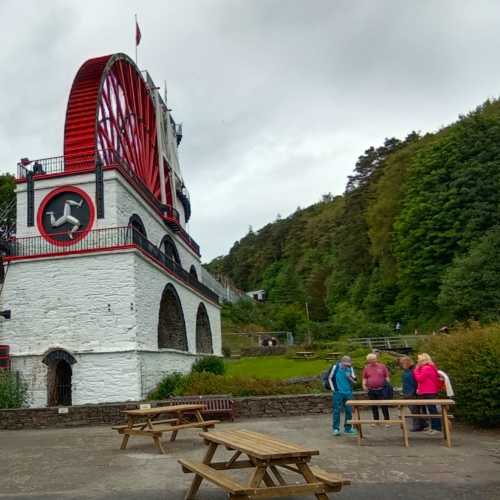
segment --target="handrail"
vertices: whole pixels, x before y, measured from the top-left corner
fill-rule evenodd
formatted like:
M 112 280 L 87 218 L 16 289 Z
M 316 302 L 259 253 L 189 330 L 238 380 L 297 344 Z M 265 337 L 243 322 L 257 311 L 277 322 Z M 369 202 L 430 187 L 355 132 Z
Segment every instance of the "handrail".
M 10 255 L 5 259 L 12 260 L 80 253 L 87 253 L 99 251 L 133 248 L 137 248 L 183 282 L 215 303 L 219 303 L 219 296 L 187 271 L 179 264 L 164 253 L 136 229 L 131 226 L 121 226 L 117 227 L 96 229 L 89 232 L 82 239 L 78 240 L 79 231 L 74 233 L 75 243 L 70 246 L 58 246 L 48 241 L 41 236 L 32 236 L 10 239 Z M 55 236 L 68 233 L 51 233 Z
M 199 256 L 200 248 L 196 242 L 184 229 L 180 223 L 180 214 L 175 207 L 168 205 L 163 205 L 151 192 L 130 166 L 114 149 L 103 149 L 90 152 L 31 160 L 26 158 L 18 162 L 16 178 L 19 181 L 25 181 L 30 177 L 35 180 L 51 175 L 60 175 L 66 173 L 85 173 L 94 172 L 99 161 L 104 169 L 117 169 L 139 193 L 156 211 L 165 221 L 168 225 L 172 225 L 175 232 L 179 233 L 179 237 Z

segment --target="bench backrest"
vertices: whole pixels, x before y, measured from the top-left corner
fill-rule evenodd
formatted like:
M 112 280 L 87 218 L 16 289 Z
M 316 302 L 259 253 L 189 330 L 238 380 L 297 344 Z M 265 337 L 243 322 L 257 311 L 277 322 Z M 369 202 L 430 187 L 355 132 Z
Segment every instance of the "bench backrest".
M 173 398 L 169 404 L 175 404 L 184 403 L 182 404 L 200 403 L 206 405 L 206 410 L 203 410 L 202 413 L 229 412 L 233 411 L 234 404 L 234 400 L 227 397 L 188 397 L 177 397 Z

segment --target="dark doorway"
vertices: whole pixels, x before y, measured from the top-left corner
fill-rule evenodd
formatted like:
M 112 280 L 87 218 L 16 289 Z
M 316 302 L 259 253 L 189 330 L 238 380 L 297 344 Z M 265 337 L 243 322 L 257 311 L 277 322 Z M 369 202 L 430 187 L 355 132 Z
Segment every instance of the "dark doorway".
M 47 374 L 47 402 L 48 406 L 68 406 L 72 405 L 72 365 L 76 363 L 76 359 L 68 352 L 64 350 L 55 348 L 48 351 L 42 360 L 43 363 L 47 365 L 48 369 Z
M 49 376 L 49 397 L 48 406 L 70 406 L 72 403 L 72 369 L 70 364 L 64 360 L 59 360 L 49 367 L 49 372 L 53 372 Z

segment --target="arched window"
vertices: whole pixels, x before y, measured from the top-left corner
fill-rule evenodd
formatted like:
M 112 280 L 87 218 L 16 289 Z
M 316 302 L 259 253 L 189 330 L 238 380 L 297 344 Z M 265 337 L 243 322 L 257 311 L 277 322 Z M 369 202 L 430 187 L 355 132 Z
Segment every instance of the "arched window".
M 147 239 L 147 235 L 145 227 L 141 218 L 137 214 L 133 214 L 129 219 L 128 226 L 134 230 L 132 235 L 134 243 L 138 243 L 142 238 Z
M 213 353 L 212 338 L 211 330 L 210 325 L 208 314 L 205 305 L 202 303 L 200 303 L 197 313 L 196 322 L 196 349 L 197 353 Z
M 188 347 L 185 323 L 182 307 L 179 297 L 175 289 L 171 284 L 167 284 L 162 294 L 160 306 L 158 328 L 158 348 L 169 348 L 187 351 Z
M 193 265 L 191 265 L 189 272 L 189 274 L 197 280 L 198 280 L 198 276 L 197 274 L 196 267 Z
M 181 263 L 178 251 L 174 241 L 169 235 L 165 235 L 160 243 L 160 247 L 161 251 L 171 259 L 178 264 L 181 265 Z

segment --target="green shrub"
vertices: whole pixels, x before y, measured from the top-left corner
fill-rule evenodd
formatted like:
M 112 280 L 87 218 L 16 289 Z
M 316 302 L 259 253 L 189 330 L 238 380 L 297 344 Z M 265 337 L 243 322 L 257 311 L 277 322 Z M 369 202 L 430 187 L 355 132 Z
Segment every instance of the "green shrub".
M 0 371 L 0 408 L 18 408 L 27 404 L 27 386 L 15 373 L 8 371 Z
M 165 376 L 160 382 L 156 388 L 149 394 L 149 399 L 158 400 L 165 399 L 173 395 L 176 389 L 179 385 L 184 377 L 181 373 L 175 372 Z
M 465 421 L 483 426 L 500 426 L 500 324 L 495 324 L 483 328 L 476 324 L 469 328 L 461 327 L 457 332 L 447 336 L 439 336 L 433 337 L 421 345 L 421 349 L 431 355 L 441 369 L 448 374 L 455 392 L 456 406 L 454 413 Z
M 213 356 L 207 356 L 199 359 L 193 364 L 192 369 L 192 373 L 206 372 L 221 375 L 225 374 L 226 368 L 223 359 L 219 357 Z

